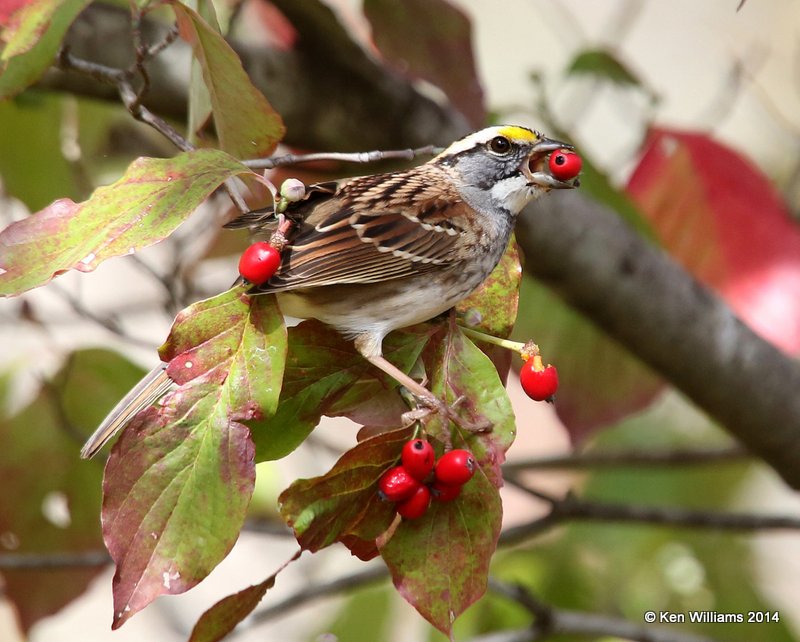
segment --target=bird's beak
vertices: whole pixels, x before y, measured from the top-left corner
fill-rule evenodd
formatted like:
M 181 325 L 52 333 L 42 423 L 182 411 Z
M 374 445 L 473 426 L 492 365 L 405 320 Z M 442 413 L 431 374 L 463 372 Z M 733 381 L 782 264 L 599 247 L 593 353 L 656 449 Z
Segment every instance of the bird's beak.
M 530 184 L 546 189 L 570 189 L 578 186 L 578 177 L 565 181 L 558 180 L 550 173 L 547 162 L 547 158 L 550 153 L 562 149 L 573 149 L 572 145 L 548 138 L 540 138 L 532 147 L 528 156 L 521 169 Z

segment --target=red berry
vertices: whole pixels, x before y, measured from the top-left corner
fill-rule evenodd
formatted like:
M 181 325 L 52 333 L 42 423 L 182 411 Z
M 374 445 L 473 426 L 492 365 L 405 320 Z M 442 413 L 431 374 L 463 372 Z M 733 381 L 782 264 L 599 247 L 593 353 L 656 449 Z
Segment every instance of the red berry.
M 477 465 L 472 455 L 469 451 L 459 449 L 455 449 L 444 454 L 438 461 L 435 467 L 435 477 L 438 482 L 450 485 L 462 485 L 471 479 L 475 471 Z
M 396 508 L 398 513 L 405 519 L 417 519 L 423 516 L 427 510 L 430 502 L 431 494 L 427 486 L 421 484 L 413 495 L 409 498 L 398 503 Z
M 580 156 L 573 152 L 564 149 L 554 152 L 549 159 L 549 168 L 552 175 L 558 180 L 565 181 L 574 178 L 580 173 L 582 166 L 582 160 Z
M 534 357 L 525 362 L 520 372 L 520 382 L 523 389 L 528 396 L 537 401 L 550 400 L 557 391 L 559 383 L 557 370 L 555 366 L 551 365 L 543 367 L 540 359 Z
M 401 459 L 403 467 L 408 471 L 411 476 L 420 481 L 424 481 L 433 469 L 435 456 L 433 447 L 428 441 L 421 439 L 415 439 L 406 443 L 402 450 Z
M 403 466 L 395 466 L 384 473 L 379 481 L 379 490 L 382 497 L 386 500 L 393 502 L 403 501 L 413 496 L 422 484 L 417 480 L 413 478 Z
M 431 494 L 434 501 L 443 502 L 447 502 L 454 501 L 460 494 L 462 487 L 460 484 L 445 484 L 439 481 L 435 481 L 431 486 Z
M 246 249 L 240 257 L 239 266 L 239 273 L 246 280 L 256 285 L 261 285 L 270 279 L 275 273 L 280 265 L 281 258 L 278 250 L 266 242 L 262 241 L 253 244 Z

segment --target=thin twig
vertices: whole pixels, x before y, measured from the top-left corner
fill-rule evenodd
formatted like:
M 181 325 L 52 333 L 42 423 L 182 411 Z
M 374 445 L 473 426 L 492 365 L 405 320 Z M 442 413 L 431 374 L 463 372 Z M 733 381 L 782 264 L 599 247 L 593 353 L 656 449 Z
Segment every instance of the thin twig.
M 343 153 L 329 152 L 302 154 L 290 154 L 264 159 L 244 160 L 243 164 L 251 169 L 270 169 L 281 166 L 317 161 L 333 161 L 359 163 L 367 163 L 390 159 L 411 160 L 419 156 L 435 155 L 443 150 L 438 147 L 430 145 L 419 148 L 399 150 L 377 150 L 366 152 Z
M 152 342 L 141 339 L 130 334 L 125 330 L 114 317 L 103 317 L 94 313 L 79 300 L 66 290 L 56 283 L 50 283 L 50 291 L 59 294 L 70 306 L 76 314 L 83 318 L 91 321 L 120 338 L 134 345 L 150 349 L 154 348 Z
M 633 451 L 613 453 L 577 453 L 561 456 L 545 457 L 516 461 L 504 464 L 503 469 L 505 473 L 514 474 L 528 470 L 555 469 L 618 468 L 624 467 L 645 468 L 662 467 L 676 468 L 680 466 L 725 463 L 736 463 L 753 458 L 746 450 L 738 446 L 699 450 L 645 451 Z

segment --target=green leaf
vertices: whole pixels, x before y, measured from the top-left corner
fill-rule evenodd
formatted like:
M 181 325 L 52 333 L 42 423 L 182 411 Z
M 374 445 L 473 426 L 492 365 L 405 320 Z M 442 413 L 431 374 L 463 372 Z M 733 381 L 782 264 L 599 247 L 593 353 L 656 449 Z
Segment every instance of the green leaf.
M 0 231 L 0 295 L 16 294 L 41 285 L 66 270 L 93 271 L 102 261 L 115 256 L 125 255 L 164 239 L 226 179 L 250 171 L 225 153 L 217 150 L 198 150 L 181 154 L 171 159 L 140 158 L 133 163 L 122 178 L 111 185 L 97 189 L 86 202 L 76 203 L 68 199 L 58 200 L 43 210 Z
M 379 544 L 380 552 L 390 571 L 397 591 L 439 630 L 449 633 L 456 618 L 486 592 L 489 564 L 496 547 L 501 527 L 502 507 L 498 491 L 491 479 L 480 469 L 464 487 L 458 499 L 448 503 L 432 503 L 427 513 L 420 519 L 411 521 L 403 520 L 387 542 Z
M 517 317 L 520 285 L 522 278 L 519 247 L 513 236 L 499 263 L 483 283 L 471 294 L 456 306 L 457 313 L 463 316 L 467 326 L 497 337 L 506 338 L 510 335 Z
M 376 392 L 376 385 L 392 392 L 398 384 L 371 365 L 355 349 L 351 341 L 345 339 L 333 329 L 317 321 L 310 320 L 288 329 L 289 349 L 280 402 L 275 415 L 251 425 L 257 450 L 257 462 L 282 458 L 299 446 L 318 424 L 322 416 L 328 414 L 356 416 L 363 408 L 359 408 L 359 401 L 369 400 Z M 385 341 L 384 356 L 402 368 L 412 365 L 427 335 L 423 329 L 422 334 L 403 332 L 394 333 Z M 358 384 L 360 397 L 346 396 L 351 387 Z M 398 423 L 402 408 L 395 408 Z
M 167 371 L 178 384 L 162 401 L 138 414 L 113 448 L 106 469 L 104 484 L 103 527 L 105 543 L 118 567 L 113 582 L 115 629 L 159 595 L 182 593 L 201 581 L 231 549 L 241 528 L 253 488 L 255 476 L 254 447 L 244 421 L 262 416 L 276 406 L 285 352 L 285 329 L 273 296 L 248 297 L 241 286 L 194 305 L 179 315 L 161 354 L 171 360 Z
M 0 452 L 0 528 L 5 546 L 16 546 L 14 552 L 24 554 L 61 554 L 95 552 L 103 550 L 99 522 L 101 468 L 78 459 L 77 454 L 82 433 L 88 433 L 93 425 L 141 377 L 141 371 L 119 355 L 105 350 L 91 349 L 72 353 L 52 380 L 46 384 L 29 405 L 13 416 L 0 416 L 0 439 L 4 445 Z M 22 627 L 26 631 L 40 619 L 56 612 L 79 596 L 102 568 L 82 568 L 3 570 L 4 596 L 16 609 Z
M 461 10 L 445 0 L 364 0 L 364 14 L 371 24 L 373 41 L 382 54 L 402 73 L 414 79 L 424 79 L 441 88 L 450 100 L 475 128 L 484 126 L 486 117 L 483 92 L 478 75 L 472 47 L 472 28 L 469 17 Z
M 34 0 L 21 8 L 13 15 L 9 25 L 2 32 L 2 39 L 6 44 L 0 56 L 0 100 L 11 97 L 37 81 L 51 64 L 70 25 L 90 0 Z
M 251 158 L 268 156 L 284 135 L 285 129 L 281 119 L 264 96 L 252 83 L 243 68 L 240 60 L 221 35 L 193 10 L 178 2 L 172 2 L 182 38 L 191 45 L 195 57 L 200 64 L 204 80 L 210 96 L 216 131 L 222 149 L 239 158 Z
M 443 443 L 463 444 L 472 452 L 478 462 L 498 487 L 503 484 L 499 467 L 505 459 L 505 453 L 513 442 L 516 435 L 516 424 L 512 406 L 506 391 L 491 360 L 451 322 L 427 346 L 423 356 L 430 383 L 430 391 L 451 405 L 460 398 L 464 398 L 458 407 L 459 413 L 467 419 L 475 423 L 488 422 L 491 430 L 475 433 L 443 425 L 438 416 L 431 417 L 426 426 L 427 433 Z
M 635 74 L 612 53 L 605 50 L 585 50 L 578 53 L 567 68 L 567 75 L 591 75 L 619 85 L 638 86 L 642 84 Z
M 363 441 L 345 453 L 327 474 L 319 477 L 297 480 L 279 496 L 280 514 L 294 531 L 298 542 L 305 549 L 315 552 L 349 535 L 364 540 L 374 540 L 389 528 L 395 516 L 394 504 L 379 500 L 377 483 L 382 474 L 398 460 L 404 443 L 411 437 L 412 429 L 400 429 L 377 435 Z

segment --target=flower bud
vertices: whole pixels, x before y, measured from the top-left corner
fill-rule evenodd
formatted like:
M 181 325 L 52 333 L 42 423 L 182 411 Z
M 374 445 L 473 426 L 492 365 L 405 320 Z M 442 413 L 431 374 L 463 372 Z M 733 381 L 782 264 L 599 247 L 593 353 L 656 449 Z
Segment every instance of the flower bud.
M 298 179 L 293 178 L 289 178 L 282 183 L 280 189 L 280 194 L 283 199 L 290 202 L 296 202 L 301 200 L 305 196 L 306 188 L 303 182 Z

